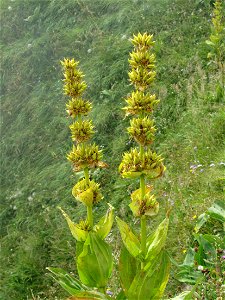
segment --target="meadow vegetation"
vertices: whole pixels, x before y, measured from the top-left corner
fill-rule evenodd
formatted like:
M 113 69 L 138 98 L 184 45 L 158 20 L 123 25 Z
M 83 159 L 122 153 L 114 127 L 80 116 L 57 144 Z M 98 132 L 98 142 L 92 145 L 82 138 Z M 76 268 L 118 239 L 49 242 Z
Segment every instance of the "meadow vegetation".
M 216 88 L 221 76 L 217 69 L 210 66 L 207 56 L 211 50 L 205 41 L 211 36 L 212 1 L 190 0 L 103 0 L 70 0 L 44 1 L 21 0 L 17 1 L 1 0 L 1 7 L 1 136 L 1 197 L 0 201 L 1 279 L 0 299 L 60 299 L 67 296 L 52 279 L 45 267 L 60 267 L 76 274 L 74 259 L 75 243 L 57 206 L 61 206 L 77 223 L 85 215 L 85 208 L 74 200 L 70 190 L 83 174 L 73 172 L 65 157 L 71 147 L 69 121 L 66 117 L 65 98 L 62 94 L 62 79 L 60 61 L 65 57 L 76 58 L 85 74 L 85 80 L 89 85 L 84 95 L 94 104 L 90 116 L 97 131 L 92 140 L 103 149 L 104 159 L 110 167 L 103 170 L 96 170 L 91 173 L 93 180 L 100 183 L 105 200 L 95 207 L 94 212 L 97 220 L 107 210 L 107 202 L 114 206 L 117 215 L 125 220 L 134 224 L 134 228 L 140 226 L 128 208 L 131 193 L 138 188 L 138 181 L 120 178 L 118 168 L 124 151 L 128 151 L 134 144 L 124 129 L 129 123 L 122 110 L 125 95 L 132 91 L 128 78 L 128 55 L 131 50 L 130 39 L 134 33 L 143 32 L 153 33 L 156 43 L 154 47 L 157 59 L 157 77 L 153 89 L 161 101 L 154 113 L 157 130 L 153 149 L 162 155 L 167 169 L 164 176 L 153 185 L 161 210 L 148 226 L 153 230 L 163 219 L 167 210 L 172 207 L 166 248 L 170 256 L 181 264 L 186 252 L 193 240 L 193 233 L 197 217 L 219 200 L 225 201 L 225 130 L 224 89 L 219 94 Z M 169 298 L 185 288 L 177 279 L 177 266 L 173 264 L 166 294 Z M 122 243 L 116 225 L 107 240 L 114 246 L 115 259 Z M 111 279 L 110 287 L 118 286 L 116 269 Z M 211 220 L 217 230 L 222 226 Z

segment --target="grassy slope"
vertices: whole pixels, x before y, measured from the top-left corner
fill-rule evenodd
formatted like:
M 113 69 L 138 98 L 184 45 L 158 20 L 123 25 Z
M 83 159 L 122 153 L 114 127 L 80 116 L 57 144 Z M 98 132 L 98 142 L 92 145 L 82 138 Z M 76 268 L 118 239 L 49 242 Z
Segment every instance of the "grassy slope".
M 161 213 L 158 217 L 158 221 L 170 203 L 174 203 L 168 247 L 171 253 L 179 258 L 183 249 L 187 246 L 193 226 L 193 216 L 200 213 L 214 201 L 223 198 L 223 166 L 218 164 L 224 160 L 224 147 L 225 117 L 222 103 L 208 102 L 207 89 L 213 89 L 213 79 L 207 82 L 203 59 L 207 52 L 203 42 L 209 34 L 209 21 L 210 9 L 206 2 L 190 0 L 125 1 L 99 0 L 35 1 L 29 0 L 11 1 L 3 0 L 1 4 L 2 40 L 2 76 L 1 133 L 2 137 L 1 154 L 1 224 L 0 228 L 2 246 L 0 263 L 4 266 L 1 281 L 4 290 L 0 292 L 1 299 L 31 299 L 31 291 L 42 298 L 50 299 L 57 293 L 57 289 L 45 273 L 45 267 L 51 265 L 64 267 L 73 271 L 74 243 L 63 220 L 55 207 L 60 204 L 78 220 L 84 211 L 82 207 L 75 204 L 71 196 L 71 187 L 76 179 L 65 159 L 65 154 L 70 148 L 70 142 L 64 110 L 66 100 L 62 94 L 61 72 L 59 60 L 65 57 L 74 57 L 79 60 L 89 86 L 86 96 L 93 101 L 94 108 L 92 116 L 98 131 L 94 140 L 105 148 L 105 160 L 111 165 L 107 171 L 94 172 L 93 176 L 103 184 L 106 202 L 111 202 L 118 210 L 118 214 L 131 218 L 127 205 L 129 198 L 129 191 L 135 187 L 136 183 L 118 178 L 117 169 L 122 152 L 134 144 L 129 141 L 124 128 L 127 124 L 122 115 L 123 97 L 131 90 L 127 78 L 128 65 L 127 60 L 131 46 L 128 40 L 132 34 L 142 30 L 155 34 L 158 63 L 158 79 L 154 89 L 160 96 L 161 104 L 155 115 L 159 131 L 155 148 L 164 155 L 167 168 L 166 176 L 156 184 L 155 189 L 161 203 Z M 190 164 L 203 164 L 194 173 L 190 172 Z M 105 210 L 106 205 L 100 205 L 96 210 L 97 214 Z M 216 165 L 209 167 L 212 162 Z

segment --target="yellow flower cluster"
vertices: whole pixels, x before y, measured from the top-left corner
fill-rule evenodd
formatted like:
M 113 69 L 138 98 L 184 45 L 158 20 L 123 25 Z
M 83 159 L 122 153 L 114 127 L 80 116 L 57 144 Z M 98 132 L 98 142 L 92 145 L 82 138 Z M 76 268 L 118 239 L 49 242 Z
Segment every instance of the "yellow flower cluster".
M 67 112 L 69 115 L 70 116 L 74 118 L 80 115 L 82 115 L 86 116 L 90 111 L 92 107 L 90 102 L 88 101 L 86 101 L 81 98 L 76 99 L 72 98 L 72 100 L 68 100 L 70 101 L 66 104 Z
M 127 106 L 122 109 L 124 109 L 127 116 L 130 115 L 138 115 L 138 114 L 142 115 L 145 113 L 150 113 L 152 112 L 155 105 L 159 103 L 159 100 L 156 99 L 156 95 L 151 95 L 150 93 L 146 93 L 138 91 L 135 91 L 130 94 L 125 100 L 127 102 Z
M 106 167 L 105 163 L 101 161 L 102 157 L 102 151 L 101 149 L 100 151 L 98 146 L 94 144 L 84 145 L 85 144 L 80 144 L 78 145 L 73 147 L 72 151 L 67 155 L 67 159 L 71 161 L 73 163 L 74 171 L 78 172 L 86 168 Z
M 129 206 L 131 209 L 134 215 L 134 216 L 139 217 L 143 215 L 149 216 L 153 216 L 157 214 L 159 209 L 159 203 L 156 201 L 155 196 L 150 194 L 151 190 L 152 190 L 152 186 L 147 186 L 146 189 L 144 198 L 142 200 L 141 193 L 141 189 L 138 189 L 132 193 L 131 198 L 132 201 Z
M 148 145 L 152 143 L 154 139 L 154 134 L 156 130 L 154 126 L 153 127 L 154 121 L 147 116 L 143 118 L 139 117 L 140 118 L 133 118 L 130 122 L 131 127 L 128 128 L 128 133 L 140 144 L 144 146 Z
M 122 176 L 128 178 L 134 178 L 142 176 L 140 175 L 144 175 L 149 179 L 154 179 L 161 176 L 163 173 L 165 169 L 164 165 L 162 163 L 163 160 L 161 156 L 150 150 L 144 151 L 143 155 L 135 148 L 128 152 L 124 153 L 122 161 L 119 167 L 119 170 Z
M 86 141 L 89 140 L 94 133 L 94 129 L 93 131 L 94 126 L 92 125 L 92 121 L 86 120 L 80 120 L 76 122 L 69 126 L 70 127 L 72 140 L 78 142 L 76 143 L 81 143 Z

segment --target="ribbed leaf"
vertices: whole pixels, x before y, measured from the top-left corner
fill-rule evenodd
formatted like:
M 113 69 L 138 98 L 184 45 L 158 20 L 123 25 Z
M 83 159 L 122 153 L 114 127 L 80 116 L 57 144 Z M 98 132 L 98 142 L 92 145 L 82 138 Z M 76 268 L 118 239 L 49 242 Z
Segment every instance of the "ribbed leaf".
M 131 255 L 125 247 L 123 247 L 120 254 L 119 267 L 119 274 L 123 290 L 126 295 L 136 274 L 138 270 L 138 263 L 136 259 Z
M 111 229 L 113 224 L 114 214 L 114 208 L 109 204 L 110 207 L 107 212 L 105 216 L 101 218 L 97 225 L 95 226 L 94 227 L 94 231 L 96 231 L 98 235 L 101 239 L 105 239 L 106 237 L 109 233 Z
M 169 278 L 170 261 L 168 255 L 162 252 L 154 261 L 147 271 L 142 270 L 137 273 L 128 292 L 128 300 L 141 300 L 146 299 L 150 300 L 161 299 L 163 295 L 165 288 Z
M 147 263 L 145 267 L 145 270 L 147 270 L 152 263 L 152 262 L 158 255 L 162 249 L 165 245 L 167 234 L 169 222 L 169 218 L 165 218 L 159 225 L 155 231 L 147 238 L 147 252 L 146 257 Z
M 211 217 L 219 221 L 224 222 L 225 222 L 225 202 L 221 200 L 222 201 L 217 201 L 209 208 L 207 212 L 210 216 Z
M 111 274 L 112 270 L 113 262 L 111 249 L 108 244 L 104 241 L 95 233 L 89 233 L 88 237 L 85 243 L 84 242 L 83 250 L 78 257 L 77 262 L 78 271 L 81 281 L 88 286 L 93 287 L 98 287 L 100 288 L 105 287 Z
M 140 253 L 141 252 L 140 247 L 140 242 L 133 232 L 131 230 L 129 226 L 123 221 L 119 218 L 117 217 L 116 219 L 117 223 L 124 245 L 132 256 L 135 257 L 137 257 Z

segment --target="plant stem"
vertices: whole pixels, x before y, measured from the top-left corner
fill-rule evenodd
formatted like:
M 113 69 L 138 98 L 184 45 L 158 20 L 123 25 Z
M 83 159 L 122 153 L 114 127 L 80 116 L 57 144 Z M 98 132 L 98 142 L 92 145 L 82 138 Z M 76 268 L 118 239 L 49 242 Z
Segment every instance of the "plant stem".
M 93 227 L 93 215 L 92 206 L 87 206 L 87 219 L 89 224 L 92 229 Z
M 146 220 L 146 216 L 142 216 L 141 219 L 141 250 L 144 257 L 145 257 L 146 253 L 146 245 L 147 235 Z M 143 269 L 145 264 L 144 263 L 143 261 L 141 264 L 141 268 Z
M 87 167 L 85 168 L 84 169 L 84 174 L 86 182 L 86 183 L 88 186 L 90 182 L 89 177 L 89 171 Z
M 146 253 L 146 244 L 147 234 L 146 221 L 146 217 L 144 214 L 141 218 L 141 250 L 144 257 L 145 257 Z M 145 192 L 145 176 L 143 173 L 140 178 L 141 197 L 142 202 L 144 200 Z M 142 270 L 144 267 L 144 262 L 142 262 L 141 264 Z
M 93 217 L 92 204 L 91 206 L 87 206 L 87 219 L 89 224 L 92 229 L 93 227 Z M 84 169 L 84 174 L 86 183 L 88 186 L 90 182 L 89 175 L 89 171 L 87 167 L 85 168 Z

